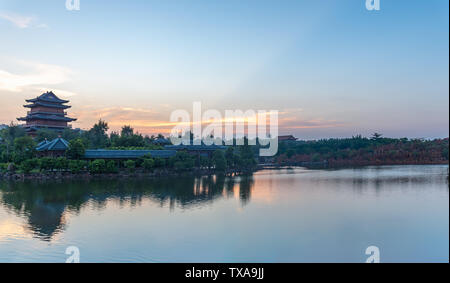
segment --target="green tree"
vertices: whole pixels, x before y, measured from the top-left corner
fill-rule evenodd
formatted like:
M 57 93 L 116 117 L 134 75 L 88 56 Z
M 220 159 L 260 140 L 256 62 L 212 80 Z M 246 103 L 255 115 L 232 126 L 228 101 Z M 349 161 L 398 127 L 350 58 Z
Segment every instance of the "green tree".
M 109 160 L 106 164 L 106 171 L 109 173 L 117 173 L 118 171 L 118 167 L 116 161 L 112 160 Z
M 131 126 L 127 125 L 126 125 L 122 127 L 121 132 L 121 137 L 130 137 L 134 134 L 134 130 Z
M 50 170 L 50 171 L 54 169 L 55 167 L 55 159 L 47 157 L 44 157 L 39 159 L 39 166 L 40 170 Z
M 17 125 L 12 122 L 9 126 L 4 129 L 0 131 L 0 136 L 4 145 L 4 151 L 2 159 L 5 161 L 11 161 L 12 158 L 11 158 L 14 145 L 14 141 L 16 138 L 23 137 L 27 134 L 26 133 L 23 127 Z
M 19 169 L 23 171 L 25 173 L 29 173 L 38 166 L 38 160 L 36 159 L 29 159 L 22 161 L 19 167 Z
M 74 159 L 80 159 L 84 156 L 85 152 L 85 146 L 82 140 L 83 139 L 78 138 L 78 139 L 71 140 L 69 143 L 69 147 L 66 153 L 69 158 Z
M 36 131 L 36 141 L 39 142 L 46 140 L 50 141 L 57 138 L 58 137 L 58 133 L 54 130 L 53 130 L 46 128 L 41 128 Z
M 71 141 L 75 139 L 77 139 L 81 138 L 81 135 L 80 130 L 76 130 L 69 128 L 67 128 L 63 130 L 61 134 L 61 137 L 70 142 Z
M 54 168 L 58 170 L 66 170 L 68 167 L 68 162 L 66 158 L 62 157 L 59 157 L 55 159 L 55 163 Z
M 154 165 L 156 168 L 160 168 L 165 166 L 166 164 L 166 163 L 165 159 L 161 158 L 154 158 L 154 163 L 155 163 Z
M 93 161 L 90 164 L 89 168 L 91 173 L 98 174 L 107 172 L 106 171 L 106 163 L 104 159 L 97 159 Z
M 216 150 L 213 154 L 213 158 L 212 158 L 214 166 L 217 171 L 222 172 L 226 170 L 227 166 L 227 161 L 225 158 L 225 156 L 222 150 Z
M 90 146 L 94 148 L 104 148 L 108 146 L 109 144 L 109 140 L 107 134 L 107 132 L 109 128 L 108 124 L 104 121 L 100 119 L 87 133 L 87 135 L 89 142 Z
M 35 143 L 33 139 L 29 136 L 22 136 L 24 137 L 19 137 L 14 139 L 14 154 L 13 156 L 14 162 L 19 163 L 24 160 L 27 159 L 31 159 L 33 156 L 35 149 L 36 144 Z
M 69 160 L 68 165 L 69 170 L 73 173 L 78 173 L 82 171 L 85 167 L 87 162 L 83 160 Z
M 154 168 L 155 164 L 155 161 L 151 158 L 145 158 L 143 161 L 142 166 L 146 171 L 150 171 Z
M 132 160 L 128 160 L 124 162 L 125 169 L 126 168 L 127 168 L 129 172 L 133 172 L 136 166 L 135 161 Z

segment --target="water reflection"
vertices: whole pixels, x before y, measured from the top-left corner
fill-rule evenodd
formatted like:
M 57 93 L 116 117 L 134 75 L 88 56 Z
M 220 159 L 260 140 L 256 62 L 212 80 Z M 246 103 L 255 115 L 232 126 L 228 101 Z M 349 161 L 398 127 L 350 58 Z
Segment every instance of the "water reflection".
M 77 181 L 47 182 L 43 183 L 34 181 L 0 183 L 0 204 L 21 217 L 26 218 L 29 230 L 38 238 L 45 241 L 50 241 L 56 235 L 65 229 L 66 223 L 64 215 L 68 212 L 78 214 L 85 205 L 90 204 L 94 206 L 97 211 L 105 207 L 108 201 L 113 200 L 118 201 L 122 207 L 126 204 L 132 207 L 139 206 L 144 199 L 148 199 L 162 207 L 167 206 L 173 211 L 176 207 L 187 209 L 197 206 L 201 206 L 223 197 L 230 198 L 238 195 L 242 205 L 246 205 L 250 200 L 252 187 L 254 183 L 253 176 L 228 177 L 220 176 L 209 176 L 211 177 L 193 178 L 187 177 L 172 179 L 160 179 L 154 180 L 142 179 Z

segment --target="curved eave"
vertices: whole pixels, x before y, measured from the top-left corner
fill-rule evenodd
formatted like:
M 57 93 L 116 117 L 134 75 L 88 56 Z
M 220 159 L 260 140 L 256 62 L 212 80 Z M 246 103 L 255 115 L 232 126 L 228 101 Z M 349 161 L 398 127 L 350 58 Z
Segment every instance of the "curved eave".
M 36 102 L 36 103 L 24 105 L 23 106 L 27 108 L 32 108 L 40 106 L 44 107 L 53 108 L 66 109 L 71 108 L 71 106 L 65 105 L 53 105 L 44 103 Z
M 24 101 L 32 103 L 41 101 L 45 102 L 58 103 L 66 103 L 70 102 L 67 100 L 63 100 L 59 99 L 53 100 L 41 98 L 36 98 L 32 99 L 28 99 Z
M 77 119 L 65 117 L 57 117 L 59 116 L 53 117 L 34 116 L 26 116 L 28 117 L 23 117 L 17 118 L 17 120 L 22 121 L 41 120 L 62 121 L 60 122 L 72 122 L 77 120 Z

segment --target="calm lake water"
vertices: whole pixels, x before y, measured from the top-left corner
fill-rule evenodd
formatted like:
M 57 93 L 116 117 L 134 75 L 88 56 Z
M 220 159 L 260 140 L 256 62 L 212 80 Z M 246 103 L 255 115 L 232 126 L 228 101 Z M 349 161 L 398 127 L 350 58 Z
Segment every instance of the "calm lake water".
M 64 253 L 69 245 L 79 247 L 81 262 L 366 262 L 365 249 L 373 244 L 379 248 L 382 262 L 449 262 L 449 189 L 447 181 L 448 166 L 385 166 L 356 169 L 326 170 L 289 169 L 261 171 L 250 177 L 222 178 L 182 178 L 158 180 L 68 181 L 40 184 L 35 182 L 15 183 L 0 182 L 0 262 L 65 262 L 68 256 Z

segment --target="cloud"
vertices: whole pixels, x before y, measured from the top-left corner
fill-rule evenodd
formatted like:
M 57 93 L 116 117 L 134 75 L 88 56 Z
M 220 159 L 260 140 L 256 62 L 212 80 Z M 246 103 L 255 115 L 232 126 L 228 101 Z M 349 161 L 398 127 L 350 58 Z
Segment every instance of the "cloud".
M 159 132 L 164 133 L 169 132 L 173 125 L 167 122 L 166 118 L 168 118 L 170 114 L 165 114 L 151 109 L 147 109 L 132 107 L 103 107 L 99 108 L 94 105 L 86 105 L 72 112 L 74 116 L 78 118 L 77 124 L 79 123 L 82 128 L 89 128 L 100 119 L 107 121 L 111 131 L 118 131 L 124 125 L 131 125 L 135 130 L 145 134 Z
M 33 27 L 40 28 L 44 28 L 49 27 L 45 24 L 41 23 L 39 23 L 36 17 L 32 16 L 25 16 L 13 13 L 5 12 L 0 12 L 0 18 L 8 21 L 14 25 L 15 26 L 22 29 Z
M 73 71 L 67 68 L 55 65 L 45 64 L 34 62 L 18 61 L 14 63 L 16 67 L 23 67 L 22 73 L 14 73 L 7 70 L 0 69 L 0 90 L 4 90 L 14 92 L 18 92 L 31 87 L 39 89 L 46 88 L 50 86 L 60 84 L 69 81 Z

